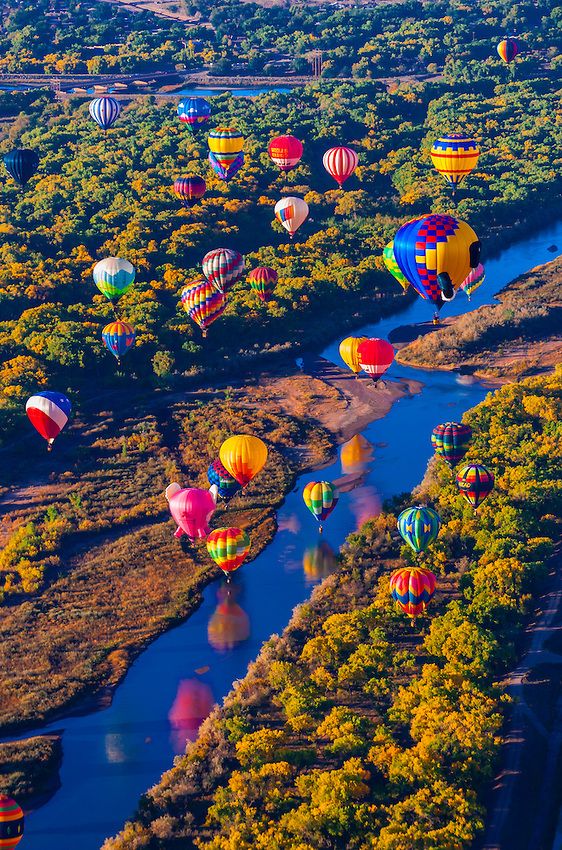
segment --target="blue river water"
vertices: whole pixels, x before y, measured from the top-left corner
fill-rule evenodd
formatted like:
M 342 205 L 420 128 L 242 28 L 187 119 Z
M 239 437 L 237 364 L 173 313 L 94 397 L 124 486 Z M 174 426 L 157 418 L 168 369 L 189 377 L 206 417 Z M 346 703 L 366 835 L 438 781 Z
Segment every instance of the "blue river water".
M 242 677 L 264 641 L 286 625 L 295 606 L 307 598 L 313 586 L 334 568 L 334 555 L 350 533 L 379 511 L 383 499 L 411 489 L 422 479 L 431 450 L 429 435 L 437 423 L 459 417 L 485 397 L 487 390 L 477 382 L 469 383 L 455 373 L 408 369 L 395 362 L 388 372 L 388 379 L 416 378 L 425 384 L 421 393 L 398 401 L 386 417 L 370 424 L 359 438 L 339 449 L 337 460 L 321 471 L 322 478 L 337 481 L 342 491 L 339 504 L 326 523 L 322 538 L 301 497 L 303 484 L 318 477 L 319 472 L 303 475 L 278 512 L 278 531 L 270 546 L 254 561 L 244 566 L 235 576 L 230 590 L 219 580 L 207 587 L 201 607 L 183 624 L 154 641 L 135 662 L 115 694 L 111 707 L 88 715 L 68 718 L 39 729 L 35 733 L 62 731 L 63 751 L 60 789 L 46 805 L 27 816 L 24 850 L 98 850 L 106 837 L 116 833 L 135 810 L 139 796 L 157 781 L 196 730 L 199 721 L 230 689 L 233 681 Z M 487 280 L 469 303 L 461 292 L 445 309 L 450 316 L 491 301 L 491 295 L 522 273 L 561 254 L 562 249 L 548 250 L 554 245 L 562 245 L 562 222 L 506 250 L 497 258 L 486 263 Z M 401 313 L 356 330 L 356 335 L 385 336 L 397 326 L 428 321 L 432 314 L 427 304 L 417 299 Z M 336 342 L 321 353 L 335 363 L 340 363 Z

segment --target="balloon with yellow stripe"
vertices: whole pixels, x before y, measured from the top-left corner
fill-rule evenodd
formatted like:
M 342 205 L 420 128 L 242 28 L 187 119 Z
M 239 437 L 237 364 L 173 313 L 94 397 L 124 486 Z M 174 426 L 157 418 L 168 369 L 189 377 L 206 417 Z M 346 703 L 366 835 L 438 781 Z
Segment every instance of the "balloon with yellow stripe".
M 24 825 L 24 814 L 21 808 L 16 801 L 6 795 L 0 794 L 0 847 L 3 850 L 13 850 L 19 843 L 23 837 Z
M 208 537 L 206 542 L 208 553 L 228 578 L 231 572 L 235 571 L 243 564 L 250 550 L 250 539 L 245 531 L 237 527 L 215 529 Z
M 468 175 L 473 171 L 477 164 L 480 152 L 477 142 L 472 137 L 462 134 L 451 134 L 438 138 L 434 143 L 431 149 L 431 159 L 436 170 L 442 175 L 452 188 L 454 192 L 464 179 Z

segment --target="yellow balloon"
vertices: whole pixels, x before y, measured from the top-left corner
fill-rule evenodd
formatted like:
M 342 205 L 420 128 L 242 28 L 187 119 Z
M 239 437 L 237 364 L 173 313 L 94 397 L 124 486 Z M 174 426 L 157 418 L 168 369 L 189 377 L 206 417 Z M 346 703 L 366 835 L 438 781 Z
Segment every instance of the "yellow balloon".
M 339 352 L 342 359 L 351 371 L 357 374 L 361 371 L 358 358 L 358 348 L 361 343 L 366 340 L 366 337 L 348 337 L 341 342 L 339 348 Z
M 223 465 L 232 476 L 244 487 L 261 471 L 267 461 L 268 451 L 264 442 L 255 436 L 247 435 L 236 435 L 227 439 L 220 448 L 219 456 Z

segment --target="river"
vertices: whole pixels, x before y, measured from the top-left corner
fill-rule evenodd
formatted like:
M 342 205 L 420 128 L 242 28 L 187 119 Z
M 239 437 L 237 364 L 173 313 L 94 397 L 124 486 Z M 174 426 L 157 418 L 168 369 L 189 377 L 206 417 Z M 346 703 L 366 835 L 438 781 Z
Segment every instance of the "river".
M 323 539 L 319 537 L 316 524 L 303 504 L 302 485 L 319 474 L 304 474 L 278 513 L 279 530 L 269 548 L 235 575 L 231 599 L 225 602 L 225 584 L 219 580 L 206 587 L 202 606 L 183 624 L 157 639 L 133 664 L 109 708 L 85 716 L 68 718 L 38 729 L 35 733 L 62 732 L 64 756 L 61 771 L 61 788 L 47 804 L 27 817 L 24 850 L 99 850 L 104 838 L 117 832 L 134 811 L 140 794 L 153 785 L 183 747 L 211 699 L 221 701 L 234 680 L 241 678 L 265 639 L 285 626 L 295 606 L 308 597 L 312 588 L 332 566 L 333 556 L 347 536 L 378 510 L 384 498 L 412 489 L 422 478 L 431 450 L 429 435 L 437 423 L 457 418 L 485 397 L 487 390 L 477 382 L 467 383 L 455 373 L 408 369 L 395 362 L 388 373 L 388 378 L 414 377 L 425 384 L 420 394 L 397 401 L 388 415 L 365 428 L 360 446 L 340 448 L 337 460 L 322 471 L 322 477 L 344 485 L 339 504 L 326 523 Z M 508 249 L 486 265 L 487 279 L 469 305 L 462 292 L 443 310 L 447 315 L 457 314 L 491 301 L 491 295 L 520 274 L 561 254 L 562 250 L 548 251 L 554 245 L 562 245 L 562 222 Z M 417 299 L 401 313 L 356 330 L 356 335 L 385 336 L 395 327 L 431 319 L 429 304 Z M 321 354 L 340 364 L 336 342 Z M 345 485 L 353 475 L 358 485 L 348 491 Z

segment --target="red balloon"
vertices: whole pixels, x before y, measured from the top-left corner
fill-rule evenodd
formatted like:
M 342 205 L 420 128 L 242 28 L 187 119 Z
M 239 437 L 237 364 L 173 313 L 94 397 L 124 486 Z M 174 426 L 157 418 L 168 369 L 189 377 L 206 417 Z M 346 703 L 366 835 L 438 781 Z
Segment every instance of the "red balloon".
M 291 135 L 284 135 L 275 138 L 269 142 L 268 148 L 268 152 L 271 159 L 282 171 L 289 171 L 297 165 L 301 158 L 303 153 L 303 146 L 299 139 Z
M 358 355 L 359 365 L 372 379 L 376 383 L 393 362 L 395 354 L 393 347 L 390 343 L 385 340 L 376 338 L 363 340 L 358 347 Z
M 329 149 L 323 156 L 323 165 L 326 170 L 336 181 L 341 189 L 343 184 L 354 172 L 358 163 L 358 157 L 356 153 L 353 149 L 343 146 L 340 146 Z

